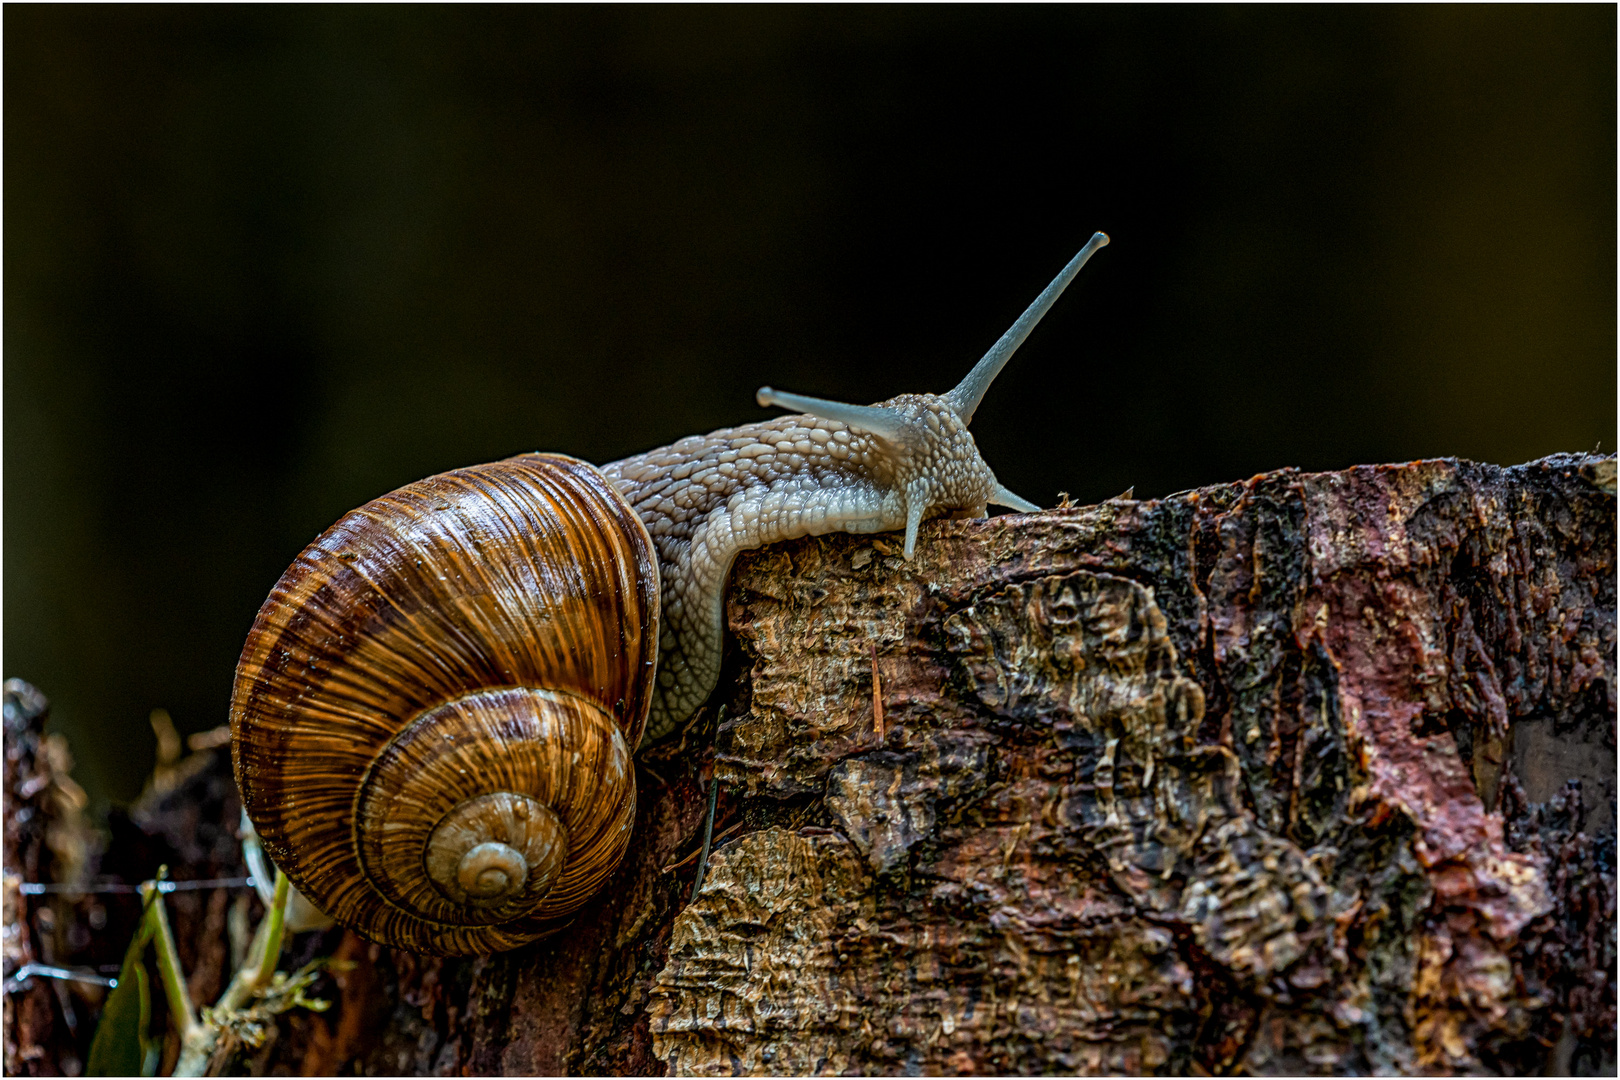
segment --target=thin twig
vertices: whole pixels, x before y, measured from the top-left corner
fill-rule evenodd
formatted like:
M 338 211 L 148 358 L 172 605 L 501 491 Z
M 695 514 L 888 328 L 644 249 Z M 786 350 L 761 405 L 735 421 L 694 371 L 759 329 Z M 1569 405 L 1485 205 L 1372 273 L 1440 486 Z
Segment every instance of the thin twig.
M 745 823 L 744 819 L 734 822 L 718 833 L 714 835 L 710 848 L 710 854 Z M 701 849 L 695 849 L 678 861 L 662 868 L 659 874 L 665 874 L 676 871 L 695 860 L 701 853 Z
M 688 904 L 695 902 L 703 881 L 712 838 L 713 826 L 719 788 L 718 776 L 711 778 L 708 806 L 705 822 L 704 839 L 699 858 L 693 889 Z
M 677 870 L 694 861 L 701 852 L 701 849 L 694 849 L 690 853 L 679 860 L 664 867 L 660 870 L 660 874 L 667 874 Z
M 740 819 L 715 836 L 714 841 L 714 849 L 717 850 L 719 846 L 722 846 L 723 842 L 745 824 L 745 819 Z

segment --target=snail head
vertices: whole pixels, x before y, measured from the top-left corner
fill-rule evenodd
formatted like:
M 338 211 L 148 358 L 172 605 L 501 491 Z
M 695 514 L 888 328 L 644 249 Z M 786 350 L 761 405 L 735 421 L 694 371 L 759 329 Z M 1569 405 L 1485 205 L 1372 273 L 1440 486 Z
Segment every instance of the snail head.
M 955 511 L 983 516 L 989 503 L 1028 513 L 1041 509 L 1002 486 L 980 454 L 968 428 L 990 384 L 1096 250 L 1110 242 L 1106 234 L 1098 231 L 954 389 L 941 394 L 904 394 L 870 406 L 847 404 L 762 387 L 755 396 L 760 406 L 778 406 L 839 423 L 873 437 L 886 452 L 894 489 L 904 494 L 906 524 L 904 554 L 909 559 L 914 551 L 920 524 L 930 514 Z

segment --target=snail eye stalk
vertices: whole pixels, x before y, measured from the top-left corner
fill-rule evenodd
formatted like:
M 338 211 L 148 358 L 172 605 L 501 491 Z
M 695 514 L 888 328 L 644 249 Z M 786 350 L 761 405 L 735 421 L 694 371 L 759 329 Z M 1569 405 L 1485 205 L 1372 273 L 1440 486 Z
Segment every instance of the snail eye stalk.
M 965 424 L 971 424 L 975 413 L 990 385 L 1011 357 L 1095 252 L 1109 243 L 1109 237 L 1099 230 L 993 346 L 958 385 L 943 396 Z

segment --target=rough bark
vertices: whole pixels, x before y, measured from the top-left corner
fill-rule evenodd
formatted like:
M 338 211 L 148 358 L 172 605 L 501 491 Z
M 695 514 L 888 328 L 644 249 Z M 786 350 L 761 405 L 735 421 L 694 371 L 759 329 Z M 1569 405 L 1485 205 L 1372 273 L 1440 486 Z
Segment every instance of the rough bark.
M 935 523 L 908 564 L 892 538 L 834 536 L 780 545 L 739 562 L 728 609 L 737 648 L 717 702 L 673 745 L 643 756 L 636 842 L 612 883 L 564 935 L 503 956 L 439 962 L 381 949 L 340 931 L 300 937 L 286 963 L 332 951 L 356 965 L 325 984 L 332 1010 L 282 1016 L 279 1039 L 241 1067 L 276 1072 L 460 1073 L 1613 1072 L 1615 1068 L 1615 459 L 1564 455 L 1510 469 L 1446 460 L 1309 475 L 1286 471 L 1148 502 L 1117 501 L 1029 517 Z M 202 818 L 186 806 L 225 773 L 216 761 L 143 822 L 177 851 Z M 718 779 L 717 845 L 698 895 L 689 901 L 710 775 Z M 182 939 L 218 934 L 201 911 L 180 917 Z
M 81 879 L 95 851 L 95 837 L 84 816 L 86 796 L 70 776 L 72 762 L 64 739 L 43 733 L 49 707 L 47 699 L 29 684 L 13 679 L 4 683 L 4 810 L 3 949 L 5 977 L 4 1065 L 7 1075 L 75 1074 L 82 1069 L 104 990 L 87 984 L 44 979 L 13 980 L 29 964 L 61 966 L 95 972 L 97 966 L 96 931 L 106 926 L 106 909 L 93 897 L 57 895 L 24 896 L 24 883 Z

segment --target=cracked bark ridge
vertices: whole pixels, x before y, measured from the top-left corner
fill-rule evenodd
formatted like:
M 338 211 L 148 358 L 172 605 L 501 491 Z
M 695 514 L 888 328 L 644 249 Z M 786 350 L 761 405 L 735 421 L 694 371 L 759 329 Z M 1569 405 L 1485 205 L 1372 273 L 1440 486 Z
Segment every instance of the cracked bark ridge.
M 721 729 L 716 773 L 757 803 L 795 809 L 807 827 L 750 832 L 719 852 L 699 900 L 680 914 L 651 1000 L 653 1051 L 676 1072 L 1452 1071 L 1614 1068 L 1614 461 L 1562 455 L 1513 469 L 1439 460 L 1316 475 L 1282 472 L 1151 502 L 1118 502 L 1024 518 L 938 523 L 910 565 L 886 538 L 825 537 L 752 555 L 733 576 L 731 624 L 751 668 L 737 720 Z M 884 699 L 882 732 L 871 708 L 873 642 Z

